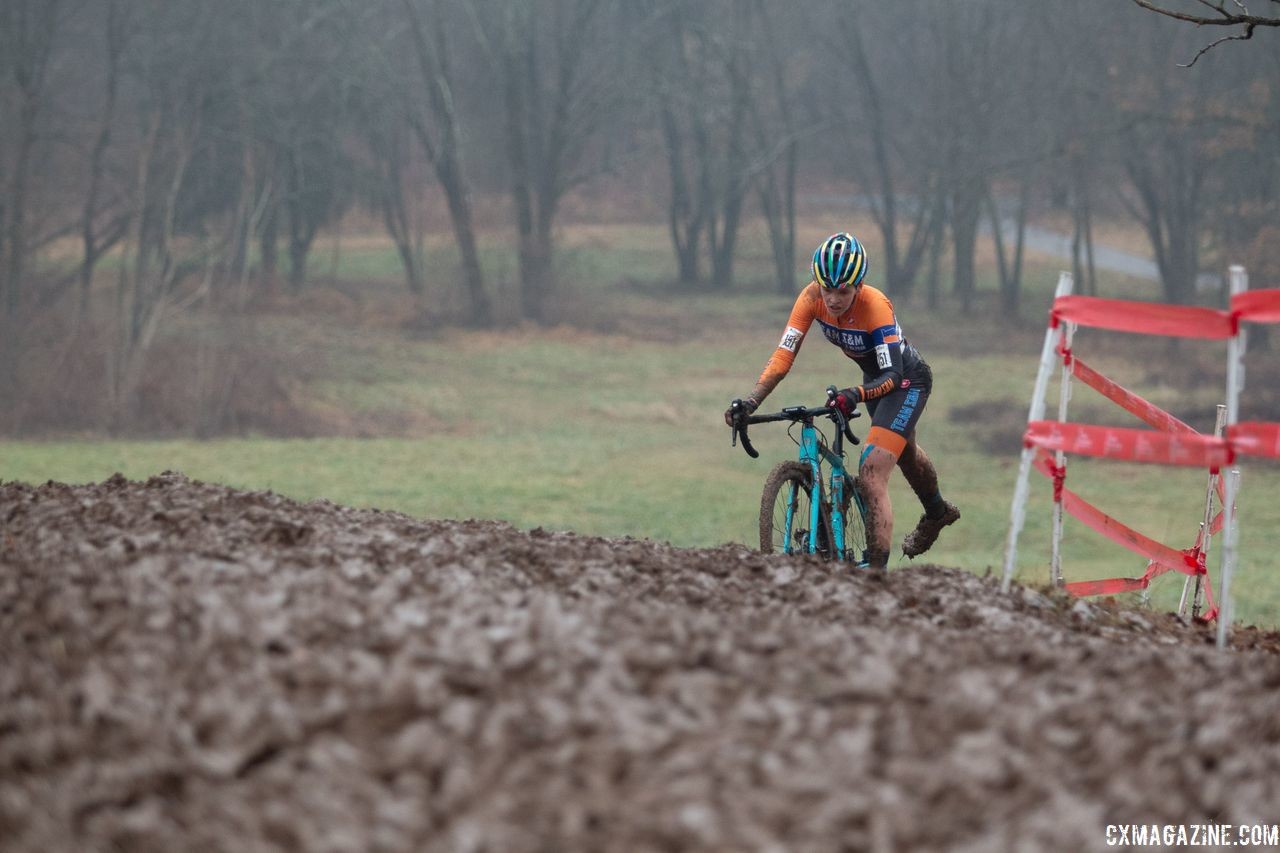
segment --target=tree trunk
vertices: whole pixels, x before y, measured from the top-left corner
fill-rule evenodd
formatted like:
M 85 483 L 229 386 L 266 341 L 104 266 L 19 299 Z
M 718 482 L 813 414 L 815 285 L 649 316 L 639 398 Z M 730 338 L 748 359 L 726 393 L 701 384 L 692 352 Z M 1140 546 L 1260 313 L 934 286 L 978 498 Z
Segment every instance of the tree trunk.
M 261 269 L 263 284 L 268 290 L 273 289 L 278 275 L 278 247 L 279 235 L 278 221 L 279 215 L 277 202 L 271 202 L 263 221 L 259 237 L 259 245 Z
M 940 277 L 941 257 L 948 218 L 946 214 L 947 202 L 947 195 L 940 183 L 930 205 L 935 209 L 930 219 L 932 233 L 928 243 L 928 281 L 927 306 L 932 312 L 940 308 L 941 294 L 941 281 Z
M 6 207 L 8 213 L 7 232 L 5 239 L 8 255 L 4 271 L 5 295 L 4 302 L 7 315 L 12 316 L 17 312 L 24 277 L 27 251 L 25 225 L 28 183 L 30 176 L 30 157 L 35 141 L 35 120 L 38 110 L 35 98 L 24 93 L 23 103 L 20 109 L 19 136 L 13 174 Z
M 725 289 L 733 286 L 736 244 L 750 175 L 741 130 L 748 123 L 750 104 L 750 69 L 743 45 L 742 20 L 735 16 L 730 37 L 731 43 L 725 69 L 729 90 L 729 111 L 720 130 L 727 138 L 726 154 L 719 180 L 713 182 L 717 209 L 710 218 L 708 233 L 711 253 L 712 288 Z
M 1015 242 L 1011 258 L 1007 256 L 1003 231 L 1004 221 L 992 195 L 989 191 L 984 198 L 991 224 L 1000 286 L 1001 306 L 1006 316 L 1016 317 L 1019 310 L 1022 261 L 1025 242 L 1026 218 L 1030 190 L 1029 181 L 1023 180 L 1020 186 L 1019 200 L 1015 223 Z
M 520 256 L 522 288 L 522 309 L 526 317 L 539 323 L 545 323 L 550 319 L 546 312 L 547 308 L 546 301 L 552 289 L 552 240 L 549 232 L 538 229 L 521 235 L 519 252 Z
M 438 0 L 433 0 L 429 6 L 434 43 L 429 44 L 421 15 L 413 0 L 402 0 L 402 4 L 410 18 L 420 74 L 428 95 L 434 122 L 438 129 L 438 137 L 434 141 L 424 122 L 415 117 L 411 122 L 444 191 L 456 242 L 460 251 L 468 324 L 474 327 L 488 327 L 494 322 L 492 305 L 487 294 L 475 236 L 470 196 L 462 160 L 457 116 L 453 104 L 451 66 L 447 50 L 448 40 Z
M 88 184 L 82 217 L 83 259 L 80 278 L 80 316 L 86 316 L 95 267 L 104 250 L 95 233 L 95 220 L 98 213 L 98 199 L 105 172 L 104 159 L 110 142 L 116 102 L 119 62 L 122 40 L 117 0 L 107 0 L 106 53 L 107 65 L 103 108 L 95 141 L 90 155 Z
M 1186 304 L 1194 295 L 1198 270 L 1199 248 L 1199 212 L 1201 191 L 1207 166 L 1194 152 L 1179 148 L 1169 151 L 1165 163 L 1168 174 L 1158 174 L 1147 159 L 1131 158 L 1128 163 L 1129 176 L 1140 198 L 1140 207 L 1137 212 L 1152 245 L 1161 279 L 1165 301 L 1176 304 Z
M 986 189 L 979 178 L 965 177 L 953 197 L 952 230 L 955 253 L 953 290 L 960 302 L 962 314 L 970 314 L 975 296 L 975 253 L 982 198 Z
M 0 218 L 4 230 L 0 237 L 0 300 L 6 316 L 13 317 L 21 300 L 28 253 L 27 217 L 28 194 L 31 178 L 31 157 L 37 141 L 37 120 L 44 106 L 46 74 L 50 64 L 57 29 L 62 17 L 60 0 L 38 0 L 34 2 L 9 0 L 0 10 L 0 26 L 6 30 L 6 48 L 12 52 L 6 59 L 11 63 L 12 79 L 3 81 L 6 87 L 12 85 L 18 102 L 15 152 L 7 196 L 0 204 Z
M 485 280 L 480 261 L 469 202 L 464 191 L 451 191 L 446 187 L 446 195 L 455 237 L 460 251 L 464 285 L 469 310 L 467 321 L 472 327 L 481 328 L 492 326 L 494 321 L 492 304 L 485 290 Z
M 661 113 L 670 187 L 670 200 L 668 208 L 669 231 L 676 257 L 678 282 L 686 289 L 692 289 L 701 278 L 699 258 L 705 213 L 703 205 L 694 201 L 689 183 L 685 161 L 684 142 L 676 115 L 669 105 L 664 104 Z M 700 117 L 692 117 L 691 121 L 700 121 Z

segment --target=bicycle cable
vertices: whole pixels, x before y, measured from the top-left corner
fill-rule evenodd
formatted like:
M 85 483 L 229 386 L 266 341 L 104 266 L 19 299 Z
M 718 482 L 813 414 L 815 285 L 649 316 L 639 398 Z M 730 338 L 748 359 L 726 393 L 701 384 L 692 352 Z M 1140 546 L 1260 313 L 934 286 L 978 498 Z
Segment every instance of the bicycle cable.
M 830 444 L 824 432 L 815 424 L 812 426 L 819 437 L 819 447 L 829 448 Z M 795 437 L 792 432 L 796 426 L 801 425 L 799 421 L 792 421 L 790 425 L 787 429 L 787 435 L 798 448 L 801 444 L 800 440 Z

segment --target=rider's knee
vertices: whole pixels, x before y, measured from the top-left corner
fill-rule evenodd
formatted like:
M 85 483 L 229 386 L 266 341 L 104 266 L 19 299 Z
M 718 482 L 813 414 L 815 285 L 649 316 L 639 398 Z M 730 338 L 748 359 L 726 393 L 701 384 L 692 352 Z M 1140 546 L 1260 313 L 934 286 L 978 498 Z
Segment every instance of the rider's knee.
M 894 454 L 882 448 L 872 445 L 868 445 L 861 457 L 859 467 L 859 477 L 865 481 L 879 484 L 886 482 L 896 460 Z

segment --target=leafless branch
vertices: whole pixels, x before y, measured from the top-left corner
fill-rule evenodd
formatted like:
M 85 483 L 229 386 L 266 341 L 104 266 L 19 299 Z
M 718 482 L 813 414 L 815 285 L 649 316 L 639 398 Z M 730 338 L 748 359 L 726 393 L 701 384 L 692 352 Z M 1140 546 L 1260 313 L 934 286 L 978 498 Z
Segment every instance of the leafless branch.
M 1226 9 L 1226 0 L 1196 0 L 1202 5 L 1216 12 L 1216 16 L 1210 17 L 1195 15 L 1166 8 L 1153 0 L 1131 0 L 1136 4 L 1145 9 L 1162 15 L 1201 26 L 1205 25 L 1216 26 L 1226 26 L 1243 25 L 1280 27 L 1280 16 L 1261 16 L 1251 14 L 1239 0 L 1233 0 L 1233 4 L 1239 8 L 1239 12 Z
M 1234 40 L 1249 40 L 1252 36 L 1255 26 L 1254 24 L 1247 24 L 1243 34 L 1222 37 L 1201 48 L 1189 63 L 1178 65 L 1182 67 L 1188 68 L 1192 67 L 1201 56 L 1222 42 Z
M 1244 31 L 1240 34 L 1219 38 L 1199 50 L 1189 63 L 1178 65 L 1185 68 L 1191 68 L 1201 56 L 1221 43 L 1236 40 L 1250 40 L 1256 26 L 1267 26 L 1280 27 L 1280 16 L 1262 16 L 1251 14 L 1242 0 L 1231 0 L 1234 10 L 1227 9 L 1227 0 L 1196 0 L 1199 4 L 1215 12 L 1214 16 L 1195 15 L 1166 8 L 1154 0 L 1132 0 L 1138 6 L 1161 15 L 1200 26 L 1244 26 Z M 1270 0 L 1275 4 L 1277 0 Z

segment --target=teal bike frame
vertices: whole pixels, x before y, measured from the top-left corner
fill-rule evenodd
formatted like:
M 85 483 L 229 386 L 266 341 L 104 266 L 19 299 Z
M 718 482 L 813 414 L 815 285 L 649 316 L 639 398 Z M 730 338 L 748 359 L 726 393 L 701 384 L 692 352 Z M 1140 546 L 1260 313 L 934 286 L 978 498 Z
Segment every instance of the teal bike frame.
M 862 559 L 862 554 L 850 555 L 845 544 L 844 494 L 846 483 L 843 453 L 835 452 L 819 440 L 819 434 L 811 420 L 803 420 L 799 445 L 799 462 L 809 465 L 812 472 L 810 499 L 810 513 L 807 548 L 807 553 L 817 553 L 820 549 L 819 537 L 823 528 L 821 521 L 823 502 L 821 497 L 822 467 L 824 462 L 830 466 L 830 506 L 831 530 L 836 559 Z M 789 500 L 784 532 L 784 553 L 791 553 L 792 516 L 796 505 L 795 491 L 801 487 L 793 483 L 793 492 Z M 861 516 L 865 514 L 861 499 L 855 492 L 853 496 L 853 505 Z
M 850 551 L 849 543 L 845 542 L 845 503 L 856 512 L 865 530 L 865 509 L 860 495 L 855 491 L 847 503 L 845 493 L 847 481 L 844 457 L 844 440 L 857 445 L 858 440 L 849 429 L 848 421 L 834 404 L 818 408 L 790 407 L 769 415 L 738 415 L 735 419 L 733 442 L 741 438 L 744 450 L 754 459 L 760 455 L 749 442 L 747 425 L 781 421 L 800 423 L 799 463 L 808 468 L 810 475 L 808 487 L 791 480 L 784 524 L 782 550 L 784 554 L 797 552 L 792 534 L 798 520 L 794 518 L 798 493 L 803 487 L 809 490 L 809 518 L 799 522 L 808 524 L 805 548 L 806 553 L 834 552 L 827 554 L 835 559 L 861 561 L 863 554 Z M 828 448 L 814 424 L 814 418 L 829 416 L 837 426 L 835 441 Z M 832 542 L 824 544 L 821 540 L 825 530 L 823 511 L 829 512 Z M 830 500 L 823 501 L 823 464 L 830 467 L 828 494 Z M 829 403 L 834 401 L 836 389 L 833 385 L 827 389 Z M 858 417 L 861 413 L 853 412 L 851 417 Z M 741 404 L 734 401 L 733 408 Z

